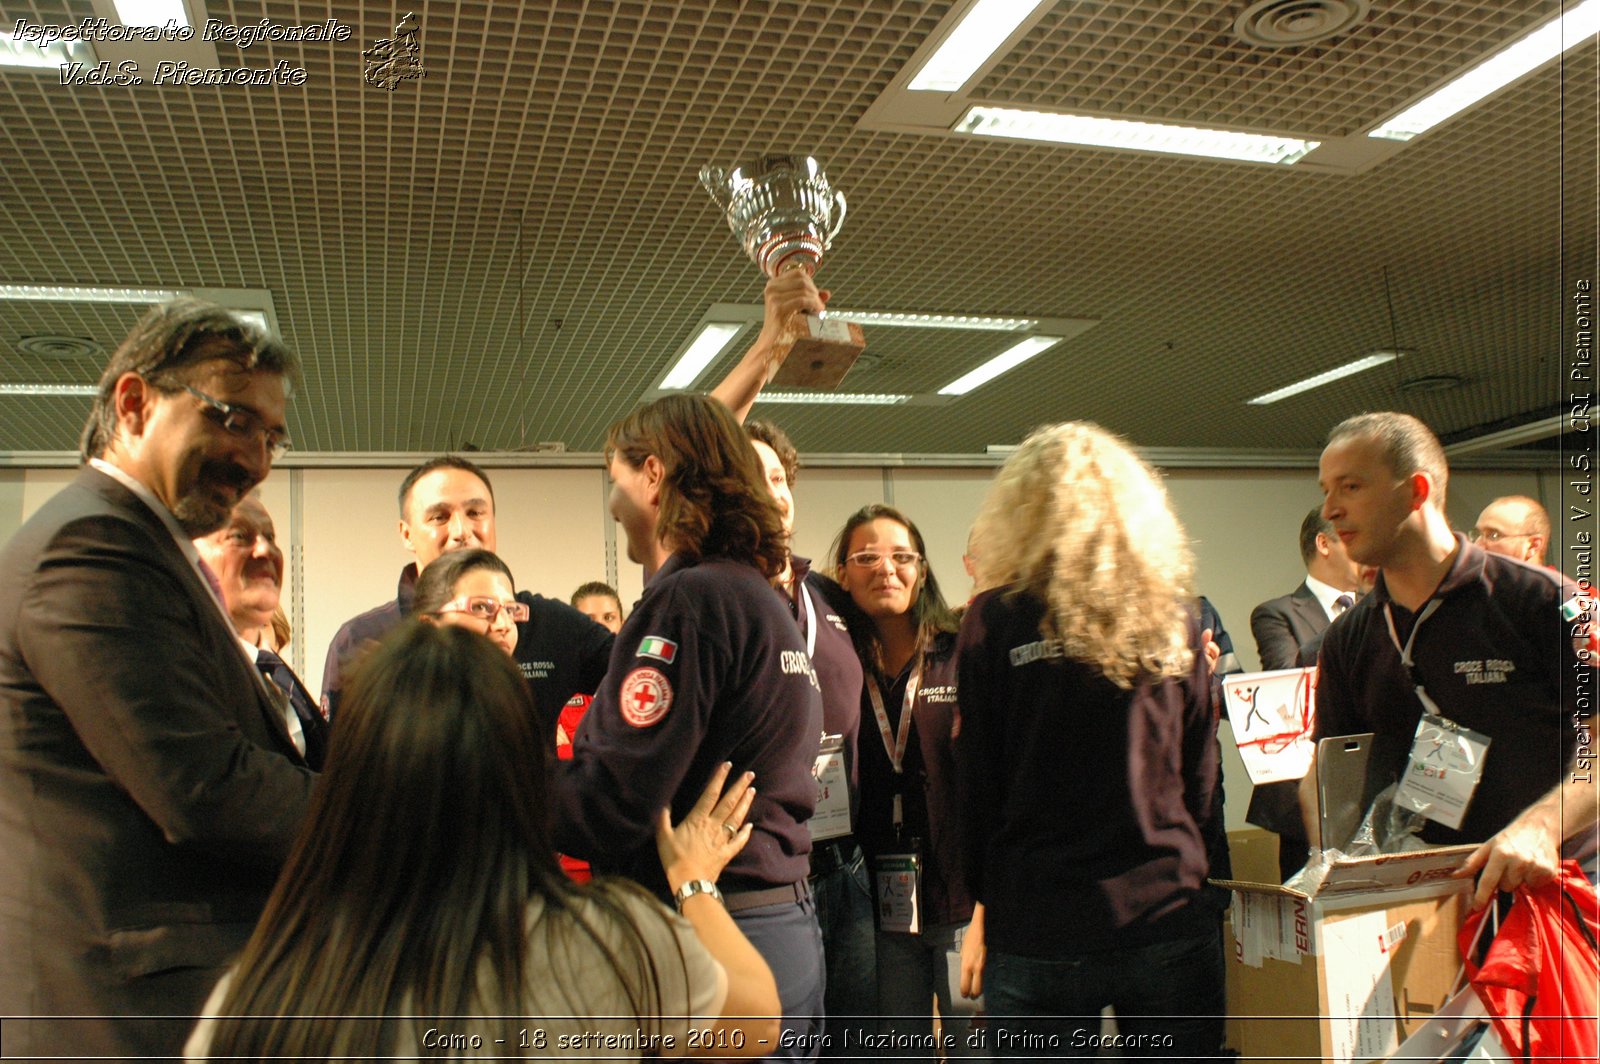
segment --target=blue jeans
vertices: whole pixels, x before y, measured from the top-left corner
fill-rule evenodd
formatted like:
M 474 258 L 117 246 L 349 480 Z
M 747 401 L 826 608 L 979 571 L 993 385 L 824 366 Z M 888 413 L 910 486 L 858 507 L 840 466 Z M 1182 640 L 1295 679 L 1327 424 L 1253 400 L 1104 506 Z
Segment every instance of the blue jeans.
M 966 999 L 959 994 L 959 955 L 967 923 L 928 926 L 920 935 L 880 931 L 877 935 L 877 973 L 879 1001 L 883 1012 L 882 1029 L 887 1033 L 928 1037 L 933 1031 L 932 1002 L 938 999 L 940 1028 L 946 1058 L 987 1058 L 989 1054 L 979 1040 L 969 1038 L 975 1013 L 983 1007 L 983 999 Z M 933 1059 L 935 1055 L 896 1050 L 889 1055 Z
M 810 878 L 822 935 L 826 977 L 825 999 L 826 1029 L 831 1036 L 823 1045 L 822 1056 L 850 1055 L 855 1050 L 845 1048 L 841 1030 L 847 1025 L 875 1027 L 879 1010 L 876 979 L 873 898 L 864 857 L 854 844 L 822 843 L 841 847 L 843 863 L 829 872 Z
M 984 972 L 984 989 L 989 1011 L 989 1042 L 998 1057 L 1095 1056 L 1100 1048 L 1100 1013 L 1107 1005 L 1116 1009 L 1119 1053 L 1125 1058 L 1207 1060 L 1221 1055 L 1225 1015 L 1224 968 L 1219 925 L 1214 925 L 1190 937 L 1134 948 L 1081 953 L 1048 960 L 989 951 Z
M 821 935 L 812 898 L 808 896 L 803 902 L 790 901 L 741 911 L 732 915 L 735 923 L 770 966 L 777 985 L 783 1014 L 781 1028 L 791 1048 L 775 1048 L 767 1059 L 815 1060 L 821 1038 L 824 984 Z

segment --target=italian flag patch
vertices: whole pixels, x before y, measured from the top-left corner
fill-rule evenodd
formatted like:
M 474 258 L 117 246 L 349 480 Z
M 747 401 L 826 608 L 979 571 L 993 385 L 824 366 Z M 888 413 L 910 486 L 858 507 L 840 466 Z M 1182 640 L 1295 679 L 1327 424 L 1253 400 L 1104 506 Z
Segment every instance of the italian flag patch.
M 1591 609 L 1594 603 L 1594 599 L 1581 593 L 1569 599 L 1561 605 L 1561 611 L 1564 619 L 1571 622 L 1576 620 Z
M 641 642 L 635 656 L 655 658 L 665 663 L 672 663 L 676 655 L 678 648 L 675 642 L 661 637 L 653 636 L 647 636 Z

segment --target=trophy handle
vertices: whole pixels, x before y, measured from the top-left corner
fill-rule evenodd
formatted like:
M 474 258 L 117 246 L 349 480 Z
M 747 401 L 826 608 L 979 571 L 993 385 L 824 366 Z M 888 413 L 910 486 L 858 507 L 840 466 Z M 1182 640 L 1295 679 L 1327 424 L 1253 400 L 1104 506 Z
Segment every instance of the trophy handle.
M 837 215 L 833 220 L 824 242 L 825 247 L 830 246 L 833 240 L 841 229 L 845 219 L 847 209 L 844 194 L 836 189 L 834 195 L 838 211 Z
M 731 198 L 726 185 L 726 173 L 721 167 L 707 166 L 701 169 L 699 173 L 699 179 L 702 185 L 725 214 L 731 203 Z

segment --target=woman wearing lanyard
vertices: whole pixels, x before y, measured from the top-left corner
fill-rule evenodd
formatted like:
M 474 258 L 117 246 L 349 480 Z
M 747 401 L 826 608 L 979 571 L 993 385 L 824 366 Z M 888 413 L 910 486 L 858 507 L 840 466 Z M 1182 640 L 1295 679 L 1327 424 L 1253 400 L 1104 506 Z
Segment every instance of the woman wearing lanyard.
M 982 822 L 966 824 L 967 881 L 984 907 L 982 988 L 997 1025 L 1030 1037 L 996 1048 L 1034 1057 L 1040 1044 L 1059 1044 L 1066 1055 L 1094 1055 L 1099 1012 L 1108 1004 L 1117 1011 L 1121 1046 L 1165 1059 L 1210 1059 L 1221 1052 L 1224 1007 L 1223 959 L 1216 911 L 1201 900 L 1207 869 L 1204 828 L 1211 813 L 1218 758 L 1207 665 L 1193 608 L 1191 553 L 1159 477 L 1121 441 L 1095 426 L 1075 422 L 1040 430 L 1028 438 L 1000 471 L 975 525 L 979 592 L 963 618 L 960 641 L 960 734 L 958 740 L 962 808 L 983 810 Z
M 923 538 L 911 520 L 892 507 L 871 504 L 849 517 L 833 546 L 836 577 L 865 617 L 857 643 L 867 675 L 860 744 L 860 812 L 856 837 L 872 862 L 878 909 L 877 962 L 879 1006 L 889 1033 L 914 1037 L 907 1047 L 930 1045 L 933 998 L 938 999 L 945 1056 L 976 1056 L 966 1040 L 978 1002 L 960 997 L 950 982 L 974 908 L 961 876 L 953 749 L 956 726 L 955 622 L 927 563 Z

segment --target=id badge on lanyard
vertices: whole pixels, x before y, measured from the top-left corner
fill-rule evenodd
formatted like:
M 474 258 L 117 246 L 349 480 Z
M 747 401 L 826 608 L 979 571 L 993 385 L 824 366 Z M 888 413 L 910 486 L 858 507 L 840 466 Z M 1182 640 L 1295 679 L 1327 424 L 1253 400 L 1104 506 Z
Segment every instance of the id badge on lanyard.
M 874 862 L 874 869 L 879 929 L 883 931 L 916 934 L 922 931 L 921 896 L 922 859 L 913 841 L 910 851 L 879 855 Z M 892 821 L 897 841 L 901 838 L 904 826 L 903 789 L 904 785 L 903 762 L 908 743 L 916 695 L 920 686 L 922 663 L 919 655 L 908 679 L 898 729 L 892 732 L 881 692 L 875 680 L 869 678 L 867 686 L 880 736 L 894 772 L 895 790 L 892 807 Z
M 813 843 L 850 835 L 852 830 L 849 785 L 844 758 L 843 735 L 829 735 L 824 731 L 812 773 L 817 785 L 817 795 L 814 813 L 806 825 Z M 807 660 L 814 660 L 817 625 L 817 617 L 810 591 L 801 580 L 799 584 L 799 596 L 804 605 Z
M 1383 607 L 1389 633 L 1414 684 L 1415 693 L 1425 710 L 1419 721 L 1405 771 L 1393 798 L 1396 805 L 1416 811 L 1450 829 L 1459 829 L 1482 776 L 1485 755 L 1490 744 L 1489 737 L 1447 719 L 1422 685 L 1414 666 L 1412 650 L 1419 627 L 1440 606 L 1440 599 L 1431 599 L 1417 617 L 1404 646 L 1400 642 L 1389 605 Z
M 918 934 L 922 931 L 921 894 L 921 857 L 916 852 L 879 855 L 873 862 L 879 929 L 888 932 Z
M 852 829 L 848 778 L 845 767 L 843 739 L 841 735 L 824 735 L 813 769 L 813 775 L 817 785 L 816 809 L 807 824 L 813 843 L 849 835 Z

